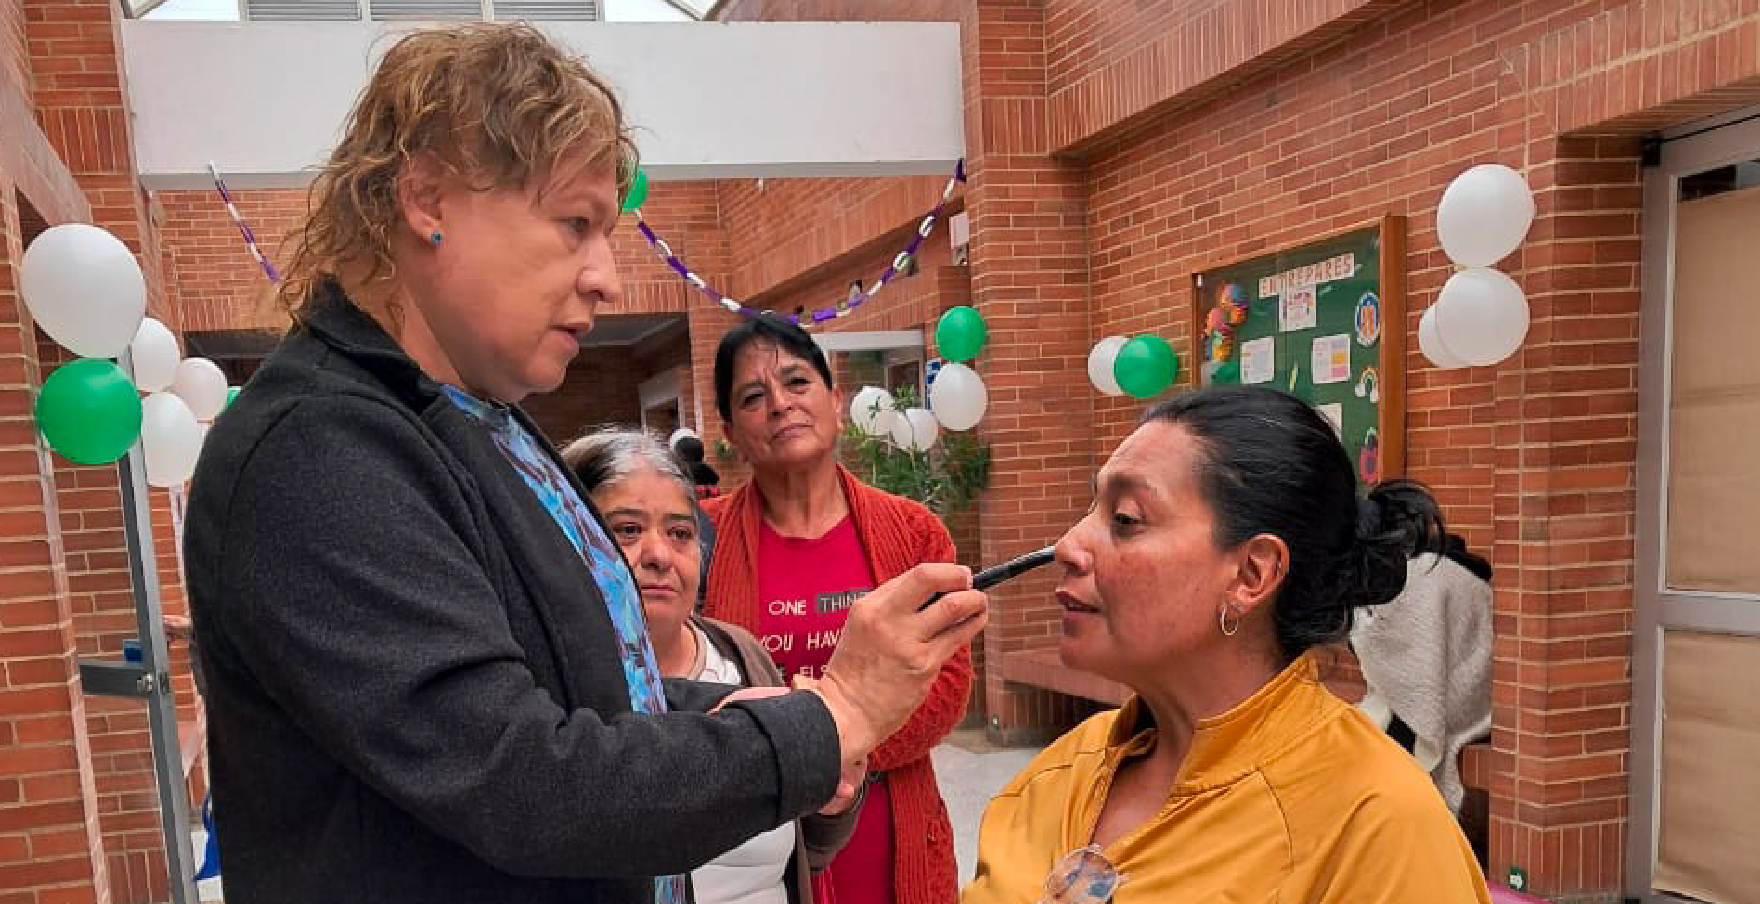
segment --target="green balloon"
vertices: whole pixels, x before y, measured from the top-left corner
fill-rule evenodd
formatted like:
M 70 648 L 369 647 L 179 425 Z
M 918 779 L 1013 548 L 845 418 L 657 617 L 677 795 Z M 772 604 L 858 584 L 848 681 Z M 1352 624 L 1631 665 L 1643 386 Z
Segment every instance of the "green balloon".
M 69 363 L 57 370 L 45 380 L 35 404 L 35 418 L 39 429 L 52 448 L 65 457 L 80 464 L 94 465 L 111 463 L 123 456 L 139 437 L 142 419 L 142 403 L 132 382 L 113 362 L 103 359 L 82 358 Z
M 638 209 L 646 202 L 649 192 L 649 179 L 644 169 L 638 167 L 633 176 L 627 192 L 622 203 L 622 211 L 627 213 Z
M 231 386 L 228 390 L 225 401 L 222 407 L 223 410 L 231 405 L 241 391 L 241 387 L 237 386 Z
M 1169 344 L 1158 336 L 1145 335 L 1132 338 L 1119 350 L 1114 363 L 1114 377 L 1122 390 L 1134 398 L 1148 398 L 1159 394 L 1171 385 L 1178 369 L 1178 357 Z
M 936 330 L 936 342 L 942 355 L 950 361 L 963 362 L 976 356 L 987 340 L 987 326 L 981 315 L 970 306 L 958 306 L 946 311 L 939 320 Z

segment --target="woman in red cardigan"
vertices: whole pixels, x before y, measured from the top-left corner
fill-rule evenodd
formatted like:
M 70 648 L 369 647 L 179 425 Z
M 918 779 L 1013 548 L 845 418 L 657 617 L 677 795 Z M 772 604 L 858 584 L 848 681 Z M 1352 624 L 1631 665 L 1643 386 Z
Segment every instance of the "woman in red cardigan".
M 715 397 L 728 438 L 752 465 L 753 479 L 729 495 L 705 502 L 718 538 L 707 587 L 706 615 L 745 627 L 758 637 L 786 677 L 816 678 L 839 638 L 851 599 L 921 562 L 955 562 L 955 546 L 940 520 L 922 505 L 866 486 L 835 461 L 844 408 L 823 352 L 800 327 L 771 315 L 742 322 L 722 339 L 715 359 Z M 854 836 L 817 883 L 818 900 L 835 904 L 947 904 L 958 898 L 958 878 L 950 823 L 933 772 L 929 752 L 962 720 L 972 678 L 969 654 L 962 650 L 944 665 L 929 696 L 908 722 L 871 755 L 870 784 Z

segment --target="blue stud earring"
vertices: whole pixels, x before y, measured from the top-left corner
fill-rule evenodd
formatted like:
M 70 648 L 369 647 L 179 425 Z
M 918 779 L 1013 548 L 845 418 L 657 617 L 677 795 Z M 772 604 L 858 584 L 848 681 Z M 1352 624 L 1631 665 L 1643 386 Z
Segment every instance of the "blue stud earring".
M 431 238 L 432 243 L 437 246 L 441 243 L 443 237 L 441 232 L 436 231 L 432 233 Z

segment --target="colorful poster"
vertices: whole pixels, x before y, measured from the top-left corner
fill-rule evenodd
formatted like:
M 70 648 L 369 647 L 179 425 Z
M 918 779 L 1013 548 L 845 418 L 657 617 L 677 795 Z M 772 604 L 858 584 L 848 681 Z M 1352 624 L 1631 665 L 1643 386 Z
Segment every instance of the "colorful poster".
M 1242 343 L 1241 348 L 1241 383 L 1246 384 L 1269 383 L 1274 378 L 1276 364 L 1275 337 L 1268 336 Z
M 1317 302 L 1315 288 L 1312 284 L 1296 288 L 1287 289 L 1280 295 L 1279 318 L 1279 330 L 1285 332 L 1314 328 L 1317 324 Z
M 1358 455 L 1358 467 L 1360 480 L 1367 484 L 1379 483 L 1381 479 L 1381 466 L 1379 432 L 1371 427 L 1367 432 Z
M 1337 334 L 1314 339 L 1312 346 L 1311 364 L 1312 382 L 1317 385 L 1345 382 L 1351 378 L 1351 336 L 1347 334 Z
M 1379 298 L 1374 292 L 1364 292 L 1358 300 L 1355 311 L 1356 338 L 1358 343 L 1365 347 L 1371 347 L 1381 337 L 1382 323 Z

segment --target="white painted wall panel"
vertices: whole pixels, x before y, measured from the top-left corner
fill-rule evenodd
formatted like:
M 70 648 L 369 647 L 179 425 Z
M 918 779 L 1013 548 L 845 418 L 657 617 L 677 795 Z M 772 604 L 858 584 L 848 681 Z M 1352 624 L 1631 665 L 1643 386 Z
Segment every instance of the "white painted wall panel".
M 947 174 L 964 149 L 958 25 L 950 23 L 546 23 L 544 29 L 577 50 L 612 80 L 626 101 L 647 169 L 655 180 L 770 176 Z M 236 188 L 305 185 L 310 167 L 324 157 L 388 35 L 410 26 L 375 22 L 238 23 L 137 20 L 121 23 L 138 165 L 149 188 L 196 187 L 208 184 L 206 165 L 212 159 Z

